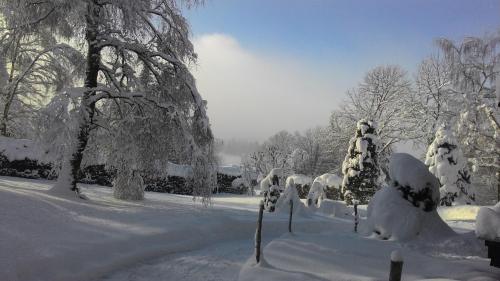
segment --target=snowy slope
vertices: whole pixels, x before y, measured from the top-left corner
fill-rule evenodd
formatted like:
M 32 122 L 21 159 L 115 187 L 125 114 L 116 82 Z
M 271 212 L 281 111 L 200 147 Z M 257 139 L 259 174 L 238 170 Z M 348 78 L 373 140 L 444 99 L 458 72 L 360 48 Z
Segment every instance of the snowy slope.
M 255 229 L 257 204 L 260 198 L 239 196 L 215 198 L 213 207 L 205 208 L 198 202 L 193 202 L 192 197 L 157 193 L 146 193 L 146 199 L 142 202 L 132 203 L 113 199 L 110 188 L 96 186 L 82 185 L 84 194 L 89 197 L 90 201 L 61 199 L 50 195 L 46 192 L 54 182 L 0 177 L 0 280 L 13 281 L 45 280 L 49 281 L 68 280 L 93 280 L 131 265 L 176 253 L 197 250 L 219 243 L 239 240 L 252 241 Z M 265 217 L 266 235 L 278 235 L 286 231 L 286 216 Z M 308 222 L 304 222 L 304 230 L 313 229 Z M 321 222 L 312 222 L 323 228 Z
M 459 280 L 468 280 L 473 277 L 484 277 L 476 280 L 496 280 L 491 276 L 500 276 L 500 270 L 489 267 L 482 242 L 476 239 L 472 231 L 449 240 L 418 242 L 403 244 L 366 238 L 353 233 L 351 217 L 340 218 L 320 216 L 294 217 L 294 235 L 286 234 L 288 214 L 264 214 L 264 257 L 271 266 L 264 268 L 252 267 L 253 240 L 259 197 L 233 196 L 226 195 L 214 198 L 212 208 L 205 208 L 188 196 L 153 193 L 146 193 L 146 200 L 138 203 L 129 203 L 112 199 L 110 188 L 82 185 L 83 191 L 91 201 L 75 201 L 53 197 L 46 192 L 53 182 L 0 177 L 0 280 L 15 281 L 45 280 L 50 281 L 66 280 L 145 281 L 167 280 L 202 281 L 251 280 L 287 280 L 378 280 L 386 279 L 390 251 L 400 249 L 405 259 L 405 280 L 436 277 L 450 277 Z

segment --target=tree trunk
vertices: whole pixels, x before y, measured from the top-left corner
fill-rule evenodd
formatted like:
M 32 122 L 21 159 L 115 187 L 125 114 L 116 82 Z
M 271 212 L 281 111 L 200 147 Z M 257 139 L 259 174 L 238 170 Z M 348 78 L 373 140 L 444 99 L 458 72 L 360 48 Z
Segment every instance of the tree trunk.
M 81 116 L 80 125 L 77 137 L 77 141 L 70 156 L 69 160 L 62 165 L 70 165 L 69 169 L 64 167 L 61 173 L 70 173 L 58 177 L 68 177 L 61 182 L 70 185 L 70 191 L 79 192 L 77 185 L 77 178 L 83 157 L 83 153 L 87 145 L 90 132 L 92 128 L 95 111 L 95 102 L 90 99 L 96 94 L 93 88 L 97 87 L 97 81 L 101 57 L 100 53 L 101 49 L 98 45 L 97 37 L 98 33 L 98 21 L 101 7 L 95 0 L 88 4 L 88 11 L 86 17 L 86 40 L 88 45 L 86 71 L 86 78 L 83 86 L 88 89 L 83 95 L 81 107 Z

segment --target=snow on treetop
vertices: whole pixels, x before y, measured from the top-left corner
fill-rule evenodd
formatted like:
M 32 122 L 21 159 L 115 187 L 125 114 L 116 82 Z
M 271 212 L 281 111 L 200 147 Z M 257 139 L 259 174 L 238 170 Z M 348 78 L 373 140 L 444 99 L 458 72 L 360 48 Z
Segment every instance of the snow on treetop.
M 371 120 L 362 119 L 358 121 L 357 125 L 357 129 L 360 130 L 363 135 L 365 135 L 370 128 L 372 129 L 376 129 L 377 128 L 377 124 L 376 122 Z
M 311 177 L 300 174 L 293 174 L 286 179 L 286 185 L 288 185 L 290 184 L 290 180 L 293 180 L 294 184 L 301 185 L 311 185 L 312 181 L 312 179 Z
M 17 139 L 6 137 L 0 136 L 0 153 L 4 155 L 9 161 L 30 159 L 31 160 L 43 161 L 42 158 L 42 150 L 36 143 L 31 140 L 25 139 Z
M 389 175 L 391 180 L 398 183 L 402 186 L 409 186 L 413 191 L 418 192 L 428 187 L 432 190 L 432 195 L 433 201 L 438 202 L 440 197 L 439 190 L 439 181 L 434 175 L 430 173 L 426 165 L 422 162 L 409 154 L 403 153 L 393 153 L 390 159 L 390 164 Z

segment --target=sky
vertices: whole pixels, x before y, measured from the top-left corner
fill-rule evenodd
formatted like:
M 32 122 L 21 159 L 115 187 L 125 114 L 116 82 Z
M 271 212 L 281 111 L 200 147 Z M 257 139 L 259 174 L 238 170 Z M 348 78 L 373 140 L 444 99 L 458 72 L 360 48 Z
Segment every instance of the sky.
M 186 11 L 185 15 L 190 23 L 193 35 L 193 41 L 199 60 L 193 71 L 201 94 L 208 102 L 208 112 L 216 138 L 261 141 L 281 130 L 300 131 L 314 127 L 327 125 L 331 112 L 340 106 L 345 97 L 346 90 L 355 87 L 367 71 L 381 64 L 397 64 L 404 67 L 412 78 L 420 61 L 435 51 L 434 40 L 441 37 L 459 40 L 467 36 L 480 36 L 500 30 L 500 0 L 364 0 L 206 0 L 203 5 Z

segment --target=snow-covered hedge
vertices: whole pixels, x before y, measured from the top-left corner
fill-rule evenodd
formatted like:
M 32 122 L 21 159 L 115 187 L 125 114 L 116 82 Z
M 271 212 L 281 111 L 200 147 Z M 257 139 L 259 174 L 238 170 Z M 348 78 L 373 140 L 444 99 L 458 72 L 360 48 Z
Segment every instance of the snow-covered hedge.
M 343 198 L 342 194 L 341 193 L 342 182 L 342 178 L 334 174 L 327 173 L 322 175 L 315 178 L 314 182 L 318 182 L 322 184 L 324 186 L 324 190 L 326 198 L 333 200 L 342 200 Z
M 312 183 L 312 178 L 301 174 L 295 174 L 290 176 L 286 178 L 286 182 L 287 186 L 289 182 L 292 179 L 294 183 L 298 192 L 299 197 L 303 199 L 307 198 L 307 196 L 311 187 Z

